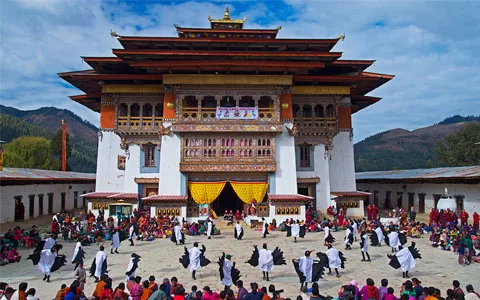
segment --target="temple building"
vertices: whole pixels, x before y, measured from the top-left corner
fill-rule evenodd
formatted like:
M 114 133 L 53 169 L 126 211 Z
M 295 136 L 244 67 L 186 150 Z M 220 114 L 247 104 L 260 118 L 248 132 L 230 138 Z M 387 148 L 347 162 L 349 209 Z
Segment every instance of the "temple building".
M 174 24 L 179 37 L 144 37 L 124 36 L 111 32 L 123 48 L 112 50 L 114 57 L 82 57 L 91 70 L 61 73 L 60 77 L 85 93 L 71 99 L 101 114 L 100 123 L 96 190 L 84 196 L 89 200 L 89 209 L 108 207 L 107 214 L 130 214 L 134 208 L 149 209 L 152 215 L 175 215 L 194 221 L 210 213 L 223 214 L 225 210 L 250 210 L 257 217 L 276 218 L 277 222 L 288 218 L 303 219 L 308 205 L 323 211 L 333 203 L 347 208 L 347 215 L 363 216 L 363 201 L 370 194 L 356 190 L 351 115 L 381 99 L 365 95 L 392 79 L 391 75 L 364 72 L 374 60 L 341 60 L 342 53 L 330 51 L 343 37 L 328 39 L 290 39 L 276 38 L 282 27 L 271 29 L 243 29 L 246 18 L 238 20 L 231 19 L 227 8 L 222 19 L 209 18 L 211 28 L 185 28 Z

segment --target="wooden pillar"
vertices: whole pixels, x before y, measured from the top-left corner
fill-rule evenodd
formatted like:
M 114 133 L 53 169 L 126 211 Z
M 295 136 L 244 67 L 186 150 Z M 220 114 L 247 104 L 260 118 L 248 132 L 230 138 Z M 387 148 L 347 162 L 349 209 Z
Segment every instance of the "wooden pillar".
M 66 141 L 66 125 L 63 119 L 62 120 L 62 171 L 65 172 L 66 170 L 66 159 L 67 161 L 66 152 L 66 146 L 67 148 Z
M 291 93 L 280 94 L 280 118 L 283 119 L 293 119 L 292 99 L 292 97 Z
M 352 128 L 351 115 L 351 106 L 339 106 L 338 109 L 338 124 L 339 128 L 349 129 Z
M 164 97 L 164 119 L 175 119 L 176 117 L 176 111 L 175 109 L 177 104 L 176 101 L 176 97 L 174 93 L 172 92 L 165 92 Z

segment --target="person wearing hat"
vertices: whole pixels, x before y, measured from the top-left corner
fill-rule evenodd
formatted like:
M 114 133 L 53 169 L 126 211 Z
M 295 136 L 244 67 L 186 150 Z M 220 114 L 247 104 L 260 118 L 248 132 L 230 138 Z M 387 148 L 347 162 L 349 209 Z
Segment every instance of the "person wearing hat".
M 104 251 L 104 247 L 105 246 L 101 245 L 98 252 L 96 253 L 95 258 L 90 269 L 91 276 L 90 277 L 94 276 L 95 278 L 95 282 L 98 282 L 103 276 L 106 272 L 107 266 L 107 255 Z
M 114 228 L 112 234 L 112 236 L 111 241 L 112 239 L 111 248 L 111 252 L 109 253 L 113 254 L 115 253 L 119 254 L 118 249 L 120 245 L 120 235 L 118 230 Z
M 371 261 L 368 251 L 368 237 L 366 233 L 366 231 L 362 231 L 360 237 L 361 238 L 360 242 L 362 258 L 362 262 L 366 261 L 369 262 Z M 365 259 L 365 255 L 367 256 L 367 260 Z
M 125 283 L 127 283 L 130 277 L 135 276 L 135 272 L 138 267 L 138 264 L 140 261 L 141 256 L 137 255 L 136 253 L 132 253 L 131 256 L 125 275 L 126 275 Z
M 227 254 L 225 257 L 222 268 L 223 278 L 221 278 L 221 282 L 225 287 L 225 291 L 229 291 L 228 290 L 232 284 L 232 275 L 231 277 L 232 265 L 231 260 L 232 256 L 231 254 Z
M 301 281 L 301 286 L 300 291 L 304 291 L 309 289 L 308 288 L 307 286 L 309 282 L 313 282 L 312 279 L 313 259 L 310 257 L 311 251 L 307 250 L 306 252 L 305 250 L 305 255 L 299 259 L 299 269 L 303 274 L 305 278 L 304 282 Z M 305 286 L 303 286 L 303 282 L 305 284 Z

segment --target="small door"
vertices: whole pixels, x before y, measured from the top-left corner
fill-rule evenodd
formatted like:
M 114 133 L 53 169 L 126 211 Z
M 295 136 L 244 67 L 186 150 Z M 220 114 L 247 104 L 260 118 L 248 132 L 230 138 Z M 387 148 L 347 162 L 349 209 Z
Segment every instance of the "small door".
M 423 214 L 424 212 L 425 214 L 425 194 L 418 194 L 419 198 L 419 210 L 418 212 Z
M 437 208 L 438 203 L 441 197 L 441 194 L 435 194 L 433 195 L 434 199 L 434 208 Z
M 66 193 L 61 193 L 61 211 L 64 212 L 66 208 Z
M 378 206 L 379 197 L 379 193 L 378 191 L 374 191 L 374 196 L 373 194 L 374 198 L 374 204 L 377 208 Z
M 403 206 L 402 200 L 403 194 L 402 192 L 397 192 L 397 207 L 402 208 Z
M 463 202 L 464 197 L 462 196 L 457 196 L 455 197 L 456 199 L 456 203 L 457 209 L 456 214 L 459 215 L 460 215 L 460 214 L 464 208 L 464 200 Z
M 43 206 L 43 196 L 44 196 L 43 194 L 39 194 L 38 197 L 39 213 L 40 216 L 44 214 L 43 209 L 44 209 Z
M 35 198 L 35 195 L 29 195 L 29 217 L 32 218 L 34 217 Z
M 54 195 L 55 194 L 52 193 L 48 194 L 48 213 L 51 214 L 53 213 L 53 199 Z
M 414 205 L 414 201 L 415 193 L 408 193 L 408 205 L 407 210 L 410 211 L 410 210 Z

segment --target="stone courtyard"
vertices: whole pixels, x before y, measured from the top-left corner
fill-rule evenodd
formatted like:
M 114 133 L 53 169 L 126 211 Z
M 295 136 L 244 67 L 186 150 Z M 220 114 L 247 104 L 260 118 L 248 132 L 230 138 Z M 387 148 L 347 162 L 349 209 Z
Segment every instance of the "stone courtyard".
M 188 293 L 194 283 L 201 290 L 206 284 L 216 291 L 223 289 L 220 282 L 217 260 L 223 251 L 232 255 L 241 274 L 244 285 L 248 290 L 250 282 L 257 282 L 260 287 L 275 284 L 276 288 L 285 290 L 281 297 L 293 299 L 301 294 L 305 300 L 308 296 L 299 292 L 299 281 L 291 260 L 302 256 L 306 250 L 324 251 L 328 250 L 323 245 L 323 233 L 310 233 L 303 239 L 298 239 L 298 243 L 294 243 L 292 238 L 286 238 L 286 232 L 273 232 L 265 239 L 261 238 L 261 232 L 248 228 L 244 224 L 245 234 L 243 241 L 237 241 L 233 236 L 233 227 L 222 226 L 222 234 L 209 240 L 205 236 L 187 237 L 186 245 L 189 249 L 195 241 L 205 245 L 207 249 L 206 255 L 213 263 L 197 271 L 197 280 L 193 281 L 189 272 L 181 266 L 178 260 L 183 252 L 183 246 L 176 246 L 168 239 L 158 239 L 151 242 L 137 241 L 134 247 L 130 246 L 128 241 L 121 242 L 120 254 L 108 255 L 108 264 L 109 274 L 113 279 L 113 287 L 124 281 L 130 254 L 134 252 L 142 256 L 139 269 L 135 274 L 145 279 L 154 274 L 159 284 L 165 278 L 177 277 Z M 336 239 L 334 246 L 343 252 L 348 260 L 345 268 L 340 271 L 341 277 L 326 275 L 319 282 L 321 294 L 335 297 L 341 285 L 350 283 L 351 280 L 356 280 L 360 288 L 365 284 L 366 278 L 372 277 L 378 287 L 382 278 L 387 278 L 397 297 L 403 280 L 401 270 L 396 270 L 389 266 L 387 255 L 391 251 L 387 246 L 377 247 L 368 247 L 372 262 L 361 262 L 360 242 L 355 242 L 350 252 L 343 250 L 344 231 L 333 233 Z M 428 235 L 421 239 L 410 239 L 416 242 L 423 259 L 417 261 L 417 268 L 410 272 L 410 277 L 418 277 L 424 286 L 434 286 L 441 289 L 443 297 L 454 279 L 459 280 L 463 289 L 469 282 L 478 290 L 480 286 L 478 279 L 480 268 L 479 264 L 462 267 L 457 264 L 457 256 L 453 253 L 430 247 Z M 41 299 L 53 299 L 63 282 L 69 286 L 73 279 L 73 267 L 70 263 L 75 244 L 58 240 L 65 248 L 60 252 L 67 255 L 68 264 L 52 274 L 50 284 L 42 281 L 43 276 L 31 262 L 25 259 L 34 249 L 21 249 L 22 259 L 20 263 L 10 264 L 0 267 L 1 281 L 6 281 L 16 289 L 21 281 L 29 282 L 29 287 L 37 288 L 37 296 Z M 271 273 L 270 282 L 263 281 L 260 270 L 245 263 L 250 257 L 254 245 L 261 246 L 265 241 L 272 251 L 277 245 L 283 251 L 288 265 L 276 266 Z M 83 248 L 86 252 L 85 268 L 89 268 L 98 249 L 98 245 L 93 244 Z M 88 278 L 85 290 L 86 295 L 90 298 L 95 286 L 93 278 Z M 110 252 L 110 241 L 105 242 L 106 252 Z

